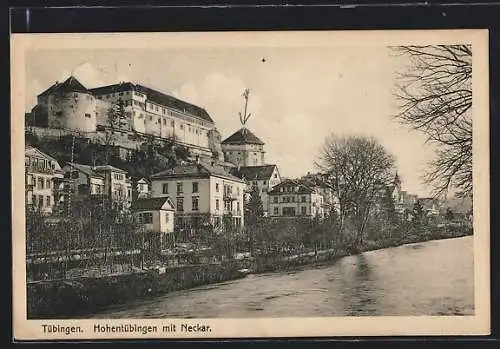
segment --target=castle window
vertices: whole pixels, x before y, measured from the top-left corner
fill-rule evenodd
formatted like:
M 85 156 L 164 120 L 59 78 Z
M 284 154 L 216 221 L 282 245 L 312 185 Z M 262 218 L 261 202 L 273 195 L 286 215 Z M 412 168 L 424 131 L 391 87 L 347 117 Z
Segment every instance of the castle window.
M 91 116 L 91 114 L 87 113 L 85 113 L 85 117 L 90 118 Z
M 162 113 L 165 114 L 166 113 L 165 108 L 162 108 Z

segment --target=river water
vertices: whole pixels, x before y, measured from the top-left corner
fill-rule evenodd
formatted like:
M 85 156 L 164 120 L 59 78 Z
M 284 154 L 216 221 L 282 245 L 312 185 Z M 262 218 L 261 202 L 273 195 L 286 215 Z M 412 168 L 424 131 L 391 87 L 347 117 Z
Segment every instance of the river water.
M 291 317 L 380 315 L 384 316 L 449 315 L 474 315 L 473 237 L 469 237 L 425 242 L 368 252 L 354 256 L 350 256 L 320 267 L 308 267 L 292 272 L 277 272 L 258 275 L 249 275 L 243 279 L 200 287 L 172 293 L 152 299 L 137 301 L 123 305 L 111 307 L 98 314 L 91 315 L 92 318 L 186 318 Z

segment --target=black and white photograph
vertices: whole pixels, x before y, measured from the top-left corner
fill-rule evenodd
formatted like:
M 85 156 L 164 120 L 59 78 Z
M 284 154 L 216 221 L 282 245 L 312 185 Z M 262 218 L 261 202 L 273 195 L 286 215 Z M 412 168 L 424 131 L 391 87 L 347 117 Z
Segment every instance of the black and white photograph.
M 487 32 L 479 30 L 448 31 L 334 32 L 51 34 L 13 35 L 13 154 L 13 231 L 15 327 L 26 336 L 41 338 L 138 338 L 303 335 L 438 334 L 480 334 L 489 332 L 489 157 Z

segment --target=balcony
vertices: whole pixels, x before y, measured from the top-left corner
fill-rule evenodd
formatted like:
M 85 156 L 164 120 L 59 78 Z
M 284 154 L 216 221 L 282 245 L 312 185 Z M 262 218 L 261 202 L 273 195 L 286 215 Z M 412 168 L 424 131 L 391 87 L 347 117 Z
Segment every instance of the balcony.
M 236 194 L 235 194 L 231 192 L 224 192 L 223 196 L 223 200 L 226 201 L 234 201 L 238 199 Z

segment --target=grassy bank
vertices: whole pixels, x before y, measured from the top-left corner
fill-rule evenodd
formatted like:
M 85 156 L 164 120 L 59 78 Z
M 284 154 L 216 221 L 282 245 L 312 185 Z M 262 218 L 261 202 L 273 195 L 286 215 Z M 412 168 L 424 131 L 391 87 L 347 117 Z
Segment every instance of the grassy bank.
M 362 244 L 355 246 L 351 245 L 337 246 L 333 248 L 319 251 L 309 250 L 298 254 L 292 255 L 261 256 L 257 258 L 253 269 L 255 273 L 262 273 L 283 270 L 291 270 L 303 266 L 320 264 L 337 260 L 343 257 L 354 255 L 364 252 L 400 246 L 402 245 L 429 241 L 469 236 L 473 234 L 473 230 L 464 228 L 443 229 L 441 228 L 427 228 L 429 229 L 416 231 L 403 235 L 376 240 L 365 240 Z

